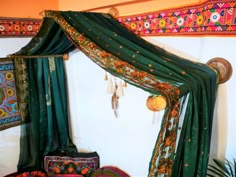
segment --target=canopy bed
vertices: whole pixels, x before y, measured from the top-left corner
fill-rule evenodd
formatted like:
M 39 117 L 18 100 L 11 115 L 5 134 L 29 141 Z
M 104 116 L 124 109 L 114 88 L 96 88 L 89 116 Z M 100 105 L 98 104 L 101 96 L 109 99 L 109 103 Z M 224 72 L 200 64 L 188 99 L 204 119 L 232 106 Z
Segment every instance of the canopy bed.
M 25 111 L 23 115 L 26 123 L 22 125 L 21 149 L 18 167 L 19 171 L 38 170 L 42 169 L 42 158 L 54 151 L 60 151 L 72 153 L 77 151 L 69 136 L 68 119 L 68 110 L 66 88 L 66 81 L 63 62 L 63 56 L 77 48 L 84 53 L 96 64 L 108 72 L 124 81 L 148 92 L 156 97 L 161 95 L 165 99 L 166 103 L 160 131 L 150 160 L 148 176 L 153 177 L 159 176 L 172 177 L 202 177 L 206 176 L 210 146 L 214 106 L 216 97 L 217 85 L 229 79 L 232 73 L 232 69 L 227 61 L 219 58 L 209 61 L 208 65 L 191 61 L 168 52 L 159 47 L 147 42 L 129 30 L 117 20 L 110 15 L 105 13 L 49 11 L 45 11 L 43 21 L 39 31 L 26 46 L 19 51 L 9 56 L 14 59 L 19 106 L 21 111 Z M 229 70 L 225 69 L 227 65 Z

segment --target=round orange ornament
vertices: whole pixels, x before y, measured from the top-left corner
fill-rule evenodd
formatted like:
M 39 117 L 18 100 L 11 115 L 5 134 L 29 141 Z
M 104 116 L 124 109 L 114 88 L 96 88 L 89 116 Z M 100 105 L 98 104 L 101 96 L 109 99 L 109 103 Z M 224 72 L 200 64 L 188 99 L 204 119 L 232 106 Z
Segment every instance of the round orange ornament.
M 159 111 L 161 111 L 165 109 L 167 105 L 167 104 L 166 100 L 164 96 L 160 95 L 157 96 L 153 95 L 154 96 L 149 96 L 146 101 L 146 105 L 148 109 L 154 112 Z

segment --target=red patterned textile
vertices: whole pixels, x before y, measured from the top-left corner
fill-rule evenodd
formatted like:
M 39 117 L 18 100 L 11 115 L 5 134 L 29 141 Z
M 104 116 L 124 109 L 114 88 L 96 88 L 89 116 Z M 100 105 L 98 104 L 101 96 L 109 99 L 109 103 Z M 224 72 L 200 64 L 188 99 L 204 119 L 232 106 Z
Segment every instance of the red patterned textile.
M 127 16 L 118 17 L 118 21 L 123 24 L 129 29 L 135 33 L 141 36 L 175 35 L 229 35 L 236 34 L 236 1 L 228 0 L 209 0 L 205 2 L 197 5 L 178 8 L 147 13 Z
M 37 32 L 41 24 L 41 20 L 39 19 L 21 18 L 8 18 L 0 17 L 0 37 L 30 37 L 34 36 Z
M 236 1 L 228 0 L 209 0 L 203 3 L 195 5 L 152 12 L 127 16 L 122 16 L 117 18 L 119 22 L 123 24 L 132 31 L 137 34 L 141 36 L 178 35 L 236 35 Z M 13 18 L 6 18 L 0 17 L 0 37 L 21 37 L 34 36 L 37 32 L 40 27 L 41 23 L 41 19 Z

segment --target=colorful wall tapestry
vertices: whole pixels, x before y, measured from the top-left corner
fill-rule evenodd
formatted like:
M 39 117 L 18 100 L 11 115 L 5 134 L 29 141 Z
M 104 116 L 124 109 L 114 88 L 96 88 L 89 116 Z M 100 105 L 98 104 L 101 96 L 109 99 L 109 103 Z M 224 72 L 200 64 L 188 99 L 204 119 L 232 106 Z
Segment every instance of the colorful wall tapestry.
M 20 112 L 18 108 L 17 98 L 15 81 L 14 70 L 14 65 L 12 61 L 10 60 L 5 60 L 0 62 L 0 130 L 1 130 L 14 126 L 19 125 L 22 121 Z
M 135 33 L 141 36 L 174 35 L 229 35 L 236 34 L 236 1 L 228 0 L 209 0 L 205 2 L 197 5 L 185 7 L 172 9 L 153 12 L 149 12 L 144 14 L 140 14 L 129 16 L 118 17 L 119 22 L 125 25 L 129 29 Z
M 41 20 L 39 19 L 20 18 L 6 18 L 0 17 L 0 37 L 29 37 L 34 36 L 37 32 L 41 24 Z

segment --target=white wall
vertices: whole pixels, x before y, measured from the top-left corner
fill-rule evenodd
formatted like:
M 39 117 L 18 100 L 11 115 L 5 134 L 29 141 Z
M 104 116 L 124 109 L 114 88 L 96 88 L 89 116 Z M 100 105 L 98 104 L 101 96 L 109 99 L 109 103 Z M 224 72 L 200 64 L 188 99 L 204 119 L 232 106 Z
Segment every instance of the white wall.
M 120 167 L 134 176 L 142 176 L 147 173 L 149 162 L 151 155 L 159 129 L 159 124 L 152 124 L 153 113 L 146 108 L 146 99 L 150 93 L 145 92 L 130 85 L 124 89 L 124 97 L 121 97 L 119 101 L 119 117 L 116 118 L 111 107 L 111 94 L 107 94 L 107 88 L 108 82 L 104 80 L 105 72 L 80 52 L 73 55 L 73 56 L 67 63 L 67 70 L 70 88 L 71 114 L 74 117 L 72 121 L 73 133 L 73 137 L 78 148 L 81 148 L 90 151 L 97 151 L 101 157 L 101 165 L 114 165 Z
M 105 72 L 91 61 L 81 52 L 74 52 L 66 63 L 68 78 L 70 97 L 72 133 L 73 139 L 79 149 L 98 152 L 100 156 L 101 166 L 108 165 L 115 165 L 126 171 L 133 177 L 143 177 L 147 176 L 149 162 L 159 129 L 161 114 L 156 114 L 156 123 L 152 124 L 153 113 L 146 108 L 146 99 L 149 94 L 140 89 L 134 87 L 130 85 L 124 89 L 125 96 L 120 98 L 119 117 L 115 118 L 111 108 L 111 95 L 107 93 L 107 81 L 104 81 Z M 220 157 L 226 155 L 226 157 L 236 157 L 236 140 L 234 136 L 236 133 L 234 126 L 236 122 L 234 115 L 236 115 L 236 109 L 234 109 L 236 95 L 234 91 L 236 80 L 234 73 L 232 77 L 227 83 L 219 86 L 218 98 L 216 106 L 214 127 L 213 132 L 213 145 L 211 150 L 213 155 Z M 223 57 L 230 61 L 233 67 L 236 68 L 236 61 L 234 55 L 236 38 L 208 38 L 158 37 L 153 39 L 162 42 L 187 53 L 199 59 L 204 63 L 214 57 Z M 20 126 L 0 131 L 0 177 L 15 171 L 18 159 L 19 147 L 19 137 L 20 131 L 19 127 Z M 0 53 L 1 57 L 18 50 L 28 42 L 28 39 L 6 39 L 0 38 Z

